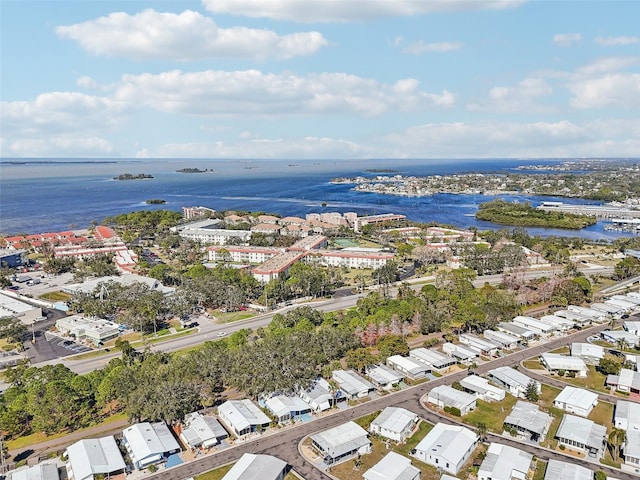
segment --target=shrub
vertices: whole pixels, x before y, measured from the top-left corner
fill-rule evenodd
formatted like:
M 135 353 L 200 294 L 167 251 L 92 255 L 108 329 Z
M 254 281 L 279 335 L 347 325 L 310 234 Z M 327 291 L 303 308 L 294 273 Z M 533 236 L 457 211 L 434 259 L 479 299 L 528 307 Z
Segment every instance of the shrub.
M 566 376 L 569 378 L 575 378 L 576 376 L 576 372 L 574 371 L 570 371 L 566 373 Z
M 459 408 L 455 407 L 450 407 L 450 412 L 452 415 L 460 417 L 461 416 L 461 412 Z
M 566 448 L 567 447 L 563 444 L 560 444 L 559 447 L 560 450 L 564 451 Z
M 565 374 L 565 370 L 558 370 L 557 375 L 563 377 Z

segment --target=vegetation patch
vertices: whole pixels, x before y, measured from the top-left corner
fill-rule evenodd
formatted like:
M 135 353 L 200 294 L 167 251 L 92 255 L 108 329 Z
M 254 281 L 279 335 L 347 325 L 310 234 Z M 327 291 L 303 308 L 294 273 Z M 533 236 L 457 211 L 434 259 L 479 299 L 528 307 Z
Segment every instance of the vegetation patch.
M 520 203 L 508 202 L 501 199 L 498 199 L 480 204 L 478 212 L 476 214 L 477 219 L 504 225 L 509 225 L 531 227 L 539 227 L 569 229 L 579 229 L 596 224 L 596 216 L 578 215 L 560 212 L 548 212 L 532 207 L 529 202 Z
M 229 464 L 215 469 L 202 474 L 195 477 L 195 480 L 221 480 L 226 474 L 233 466 L 233 464 Z
M 57 291 L 53 292 L 48 292 L 41 295 L 40 294 L 40 298 L 46 300 L 54 302 L 62 301 L 66 301 L 70 299 L 71 299 L 71 295 L 63 292 L 61 291 Z
M 511 411 L 517 400 L 515 396 L 506 395 L 504 400 L 497 402 L 487 402 L 479 399 L 476 401 L 477 405 L 476 409 L 463 417 L 464 422 L 474 427 L 481 423 L 487 426 L 487 429 L 493 432 L 501 433 L 503 429 L 504 420 Z

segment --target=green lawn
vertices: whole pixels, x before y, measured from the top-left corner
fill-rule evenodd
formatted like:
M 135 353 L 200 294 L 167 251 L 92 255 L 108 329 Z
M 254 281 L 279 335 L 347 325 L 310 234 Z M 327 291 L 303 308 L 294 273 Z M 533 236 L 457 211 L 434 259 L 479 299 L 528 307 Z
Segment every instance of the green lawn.
M 614 405 L 607 402 L 599 401 L 598 405 L 595 407 L 589 415 L 588 418 L 598 424 L 606 426 L 611 427 L 613 417 Z M 611 428 L 607 428 L 608 432 Z
M 604 393 L 609 393 L 609 389 L 605 386 L 606 376 L 600 372 L 592 365 L 588 365 L 588 372 L 587 377 L 581 378 L 577 378 L 561 377 L 562 380 L 572 385 Z
M 43 293 L 39 298 L 50 301 L 54 302 L 61 301 L 65 301 L 70 300 L 72 296 L 69 294 L 65 293 L 61 291 L 53 291 L 55 292 L 51 292 Z
M 533 476 L 532 480 L 544 480 L 544 476 L 546 471 L 547 465 L 547 463 L 541 460 L 537 460 L 535 463 L 535 472 Z
M 522 362 L 523 366 L 528 369 L 535 370 L 539 370 L 544 368 L 538 359 L 529 359 Z
M 419 424 L 418 429 L 404 444 L 396 446 L 394 449 L 396 452 L 405 456 L 409 456 L 409 454 L 422 439 L 433 429 L 433 425 L 422 420 Z
M 222 312 L 216 311 L 215 314 L 216 319 L 221 323 L 229 323 L 247 319 L 256 316 L 255 312 L 244 311 L 230 312 Z
M 231 465 L 226 465 L 218 468 L 196 476 L 194 480 L 218 480 L 222 479 L 227 472 L 232 468 L 233 464 L 229 464 Z
M 463 421 L 471 426 L 475 427 L 480 423 L 484 423 L 489 431 L 500 433 L 503 431 L 503 424 L 506 417 L 511 411 L 517 400 L 515 396 L 506 395 L 504 400 L 497 402 L 488 402 L 481 400 L 477 400 L 477 408 L 463 417 Z

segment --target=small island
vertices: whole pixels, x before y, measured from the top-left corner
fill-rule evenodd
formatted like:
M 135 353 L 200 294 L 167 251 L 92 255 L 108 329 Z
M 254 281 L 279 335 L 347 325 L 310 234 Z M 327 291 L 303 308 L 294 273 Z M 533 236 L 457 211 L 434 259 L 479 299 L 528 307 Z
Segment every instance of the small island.
M 382 168 L 374 168 L 370 169 L 366 169 L 365 172 L 368 173 L 383 173 L 392 174 L 399 173 L 399 171 L 398 170 Z
M 147 204 L 166 204 L 166 200 L 160 199 L 149 199 L 144 202 Z
M 151 175 L 142 173 L 135 175 L 129 173 L 126 173 L 119 175 L 116 177 L 114 177 L 114 180 L 131 180 L 146 179 L 150 179 L 155 178 Z
M 508 202 L 501 199 L 497 199 L 492 201 L 483 203 L 479 205 L 479 209 L 476 215 L 477 219 L 504 225 L 531 227 L 558 228 L 565 229 L 581 229 L 596 223 L 596 216 L 581 215 L 559 212 L 549 212 L 533 207 L 528 202 L 522 203 Z
M 176 170 L 176 172 L 181 173 L 212 173 L 215 171 L 212 169 L 204 169 L 204 170 L 197 168 L 184 168 Z

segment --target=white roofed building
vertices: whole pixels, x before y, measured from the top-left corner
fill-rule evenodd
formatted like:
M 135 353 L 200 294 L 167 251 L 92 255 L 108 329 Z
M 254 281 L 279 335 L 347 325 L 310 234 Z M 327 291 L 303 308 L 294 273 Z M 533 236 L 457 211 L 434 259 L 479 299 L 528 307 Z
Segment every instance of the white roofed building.
M 539 335 L 531 330 L 520 325 L 518 325 L 512 322 L 502 322 L 497 325 L 498 330 L 516 336 L 520 337 L 523 341 L 529 341 L 534 339 Z
M 184 422 L 184 427 L 179 436 L 185 444 L 192 448 L 209 448 L 218 444 L 230 435 L 227 432 L 217 419 L 211 416 L 203 415 L 198 412 L 194 412 L 187 415 Z
M 466 346 L 465 346 L 448 342 L 443 344 L 442 348 L 445 353 L 456 359 L 461 363 L 467 365 L 473 363 L 475 359 L 479 357 L 479 353 Z
M 487 339 L 482 338 L 472 334 L 463 333 L 459 335 L 459 339 L 460 343 L 468 346 L 472 350 L 476 351 L 484 356 L 491 357 L 496 356 L 501 347 L 501 346 Z
M 374 385 L 352 370 L 336 370 L 332 372 L 332 377 L 340 389 L 348 399 L 353 399 L 362 398 L 367 396 L 374 391 Z
M 477 446 L 479 438 L 474 432 L 465 427 L 456 425 L 450 425 L 439 423 L 415 446 L 415 451 L 412 455 L 419 460 L 442 470 L 456 475 L 461 469 L 464 464 L 470 457 Z
M 532 455 L 519 449 L 498 443 L 491 443 L 488 449 L 485 457 L 478 471 L 478 480 L 525 480 L 531 467 Z
M 430 369 L 426 364 L 413 359 L 410 357 L 406 357 L 399 355 L 393 355 L 387 358 L 387 365 L 402 374 L 412 379 L 420 379 L 425 378 L 430 371 Z
M 368 437 L 368 432 L 354 422 L 350 421 L 346 423 L 318 433 L 311 436 L 312 446 L 323 456 L 323 460 L 326 465 L 331 465 L 343 461 L 356 455 L 370 453 L 371 449 L 371 443 Z
M 622 446 L 622 455 L 624 459 L 624 463 L 622 465 L 622 469 L 636 474 L 640 474 L 640 431 L 636 430 L 631 430 L 626 432 L 626 438 L 624 443 Z
M 298 396 L 291 396 L 280 395 L 269 398 L 265 403 L 267 408 L 277 419 L 278 423 L 285 423 L 296 419 L 303 415 L 311 412 L 311 407 Z
M 606 381 L 606 385 L 615 387 L 619 391 L 636 394 L 640 394 L 640 373 L 626 368 L 622 368 L 619 375 L 609 375 Z
M 556 315 L 545 315 L 540 318 L 540 320 L 556 327 L 558 331 L 564 332 L 574 328 L 575 322 L 569 319 Z
M 367 375 L 376 388 L 380 390 L 385 390 L 389 391 L 398 386 L 400 382 L 404 379 L 404 375 L 385 365 L 378 365 L 367 368 Z
M 570 386 L 566 386 L 554 400 L 554 406 L 570 413 L 578 415 L 583 417 L 587 417 L 598 403 L 598 395 L 588 390 L 583 389 Z
M 45 462 L 47 463 L 39 463 L 35 465 L 9 471 L 7 475 L 7 480 L 60 480 L 58 466 L 54 463 Z
M 623 326 L 624 330 L 628 332 L 637 336 L 639 336 L 640 334 L 640 321 L 624 321 Z
M 427 398 L 428 402 L 444 409 L 446 407 L 453 407 L 460 410 L 461 415 L 464 415 L 476 408 L 476 399 L 474 395 L 455 389 L 447 385 L 441 385 L 432 389 L 429 393 Z
M 585 467 L 571 463 L 560 461 L 553 459 L 549 459 L 545 473 L 544 480 L 593 480 L 594 472 Z
M 123 431 L 123 443 L 136 469 L 144 469 L 150 465 L 159 463 L 166 459 L 169 455 L 180 451 L 180 447 L 165 422 L 150 423 L 146 422 L 131 425 Z
M 476 396 L 476 398 L 489 402 L 494 401 L 500 401 L 504 399 L 506 394 L 505 390 L 490 384 L 486 379 L 477 375 L 470 375 L 460 380 L 460 384 L 466 392 L 468 392 Z
M 59 318 L 55 324 L 57 329 L 64 334 L 72 336 L 79 341 L 87 340 L 96 345 L 100 345 L 109 340 L 118 337 L 120 333 L 118 324 L 105 319 L 95 318 L 88 318 L 81 314 Z
M 237 437 L 255 432 L 260 432 L 266 430 L 269 426 L 271 422 L 270 418 L 248 399 L 241 400 L 229 400 L 225 402 L 218 407 L 218 415 L 223 422 Z
M 632 347 L 637 345 L 640 343 L 639 336 L 627 331 L 621 330 L 606 330 L 599 332 L 602 339 L 610 343 L 615 345 L 623 341 L 626 347 Z
M 517 370 L 511 367 L 504 366 L 493 369 L 488 372 L 489 377 L 496 383 L 504 388 L 513 395 L 520 398 L 525 398 L 528 385 L 532 382 L 536 385 L 536 389 L 537 393 L 541 393 L 541 384 Z
M 583 451 L 593 458 L 601 458 L 604 454 L 607 436 L 606 427 L 595 423 L 593 421 L 573 415 L 565 414 L 555 435 L 559 443 L 573 449 L 577 449 Z
M 102 438 L 92 439 L 83 439 L 67 447 L 66 452 L 68 459 L 66 466 L 68 480 L 92 480 L 98 476 L 109 476 L 124 472 L 126 466 L 117 444 L 113 436 L 107 436 Z
M 602 346 L 589 343 L 571 343 L 570 350 L 571 356 L 580 358 L 584 360 L 586 364 L 594 365 L 598 365 L 600 360 L 604 357 L 604 349 Z
M 519 436 L 523 437 L 535 442 L 543 440 L 553 419 L 553 417 L 547 413 L 541 411 L 537 405 L 527 402 L 518 400 L 509 415 L 505 418 L 504 423 L 505 429 L 508 427 L 516 430 Z
M 601 312 L 592 309 L 587 307 L 572 305 L 567 306 L 568 310 L 576 312 L 589 317 L 594 321 L 599 323 L 605 321 L 607 316 Z
M 548 335 L 552 333 L 558 329 L 554 326 L 539 320 L 532 317 L 524 316 L 517 316 L 512 319 L 512 323 L 520 326 L 530 330 L 535 333 L 539 335 Z
M 501 331 L 490 330 L 486 330 L 483 332 L 483 336 L 490 341 L 499 345 L 504 349 L 511 350 L 517 348 L 520 344 L 522 340 L 521 338 Z
M 283 480 L 288 470 L 288 466 L 286 462 L 274 456 L 261 454 L 244 453 L 228 472 L 222 478 L 222 480 Z
M 640 431 L 640 403 L 623 400 L 618 400 L 616 404 L 614 418 L 614 423 L 615 427 L 626 431 L 633 430 Z
M 416 467 L 412 465 L 410 459 L 394 452 L 390 452 L 382 458 L 382 459 L 363 474 L 364 480 L 420 480 L 420 470 Z
M 334 404 L 334 398 L 329 383 L 322 377 L 315 379 L 309 387 L 305 389 L 300 389 L 298 393 L 301 399 L 307 403 L 315 413 L 330 409 Z
M 431 370 L 442 371 L 452 366 L 457 364 L 457 360 L 434 350 L 424 348 L 423 346 L 412 350 L 409 352 L 409 356 L 414 359 L 426 364 L 433 369 Z
M 581 312 L 573 310 L 565 309 L 554 312 L 554 315 L 565 319 L 572 322 L 576 325 L 585 326 L 593 322 L 594 318 Z
M 371 423 L 369 429 L 370 433 L 379 435 L 397 442 L 403 442 L 412 434 L 419 419 L 418 415 L 406 409 L 398 407 L 386 407 Z
M 546 369 L 550 372 L 556 373 L 560 371 L 569 372 L 574 372 L 577 377 L 586 377 L 588 372 L 588 368 L 586 364 L 581 358 L 546 352 L 540 355 L 541 362 Z

